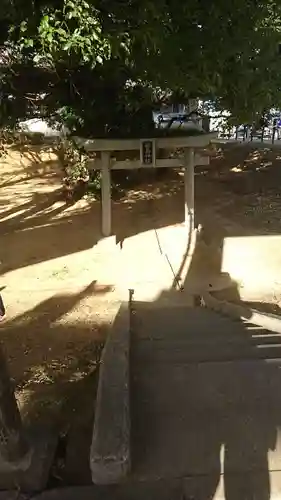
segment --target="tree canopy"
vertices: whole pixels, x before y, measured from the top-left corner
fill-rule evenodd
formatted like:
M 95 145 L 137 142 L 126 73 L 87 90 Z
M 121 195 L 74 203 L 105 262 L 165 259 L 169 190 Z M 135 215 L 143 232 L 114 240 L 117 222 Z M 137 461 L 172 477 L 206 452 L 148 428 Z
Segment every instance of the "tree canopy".
M 158 106 L 160 101 L 172 98 L 179 101 L 197 97 L 214 101 L 218 108 L 228 108 L 236 122 L 249 122 L 266 108 L 281 105 L 280 91 L 281 87 L 280 63 L 281 4 L 272 0 L 212 0 L 82 0 L 3 0 L 0 14 L 1 74 L 1 122 L 5 123 L 30 116 L 58 117 L 72 129 L 91 135 L 123 134 L 149 127 L 151 123 L 151 109 Z

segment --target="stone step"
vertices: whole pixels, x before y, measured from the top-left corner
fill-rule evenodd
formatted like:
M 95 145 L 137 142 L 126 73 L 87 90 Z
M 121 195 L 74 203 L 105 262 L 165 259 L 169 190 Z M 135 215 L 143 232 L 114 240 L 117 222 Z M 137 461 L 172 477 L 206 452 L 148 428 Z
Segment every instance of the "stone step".
M 238 338 L 232 337 L 224 339 L 216 337 L 207 337 L 198 339 L 187 336 L 187 338 L 173 343 L 166 341 L 157 341 L 145 340 L 138 343 L 136 352 L 133 355 L 135 370 L 139 364 L 141 372 L 145 366 L 153 364 L 168 365 L 195 363 L 229 361 L 237 360 L 266 359 L 281 359 L 281 337 L 275 338 L 271 336 L 264 336 L 252 338 Z
M 188 332 L 193 333 L 198 332 L 198 336 L 204 333 L 210 335 L 214 332 L 226 333 L 229 329 L 233 330 L 235 322 L 223 317 L 216 312 L 200 307 L 188 309 L 184 306 L 175 308 L 172 306 L 154 307 L 147 303 L 134 302 L 135 317 L 137 322 L 137 329 L 136 333 L 139 338 L 150 338 L 161 339 L 168 338 L 172 339 L 179 338 L 183 335 L 187 335 Z
M 246 321 L 235 320 L 225 317 L 214 311 L 199 307 L 195 308 L 188 308 L 184 305 L 176 308 L 168 304 L 158 307 L 153 306 L 148 303 L 134 302 L 135 320 L 134 336 L 139 339 L 163 340 L 168 339 L 173 342 L 187 338 L 190 336 L 198 338 L 205 337 L 217 339 L 224 339 L 237 336 L 244 337 L 249 337 L 256 334 L 261 331 L 259 327 L 252 326 Z
M 245 410 L 243 414 L 237 411 L 229 414 L 223 414 L 219 417 L 217 413 L 205 411 L 199 414 L 190 408 L 190 416 L 182 417 L 178 408 L 178 414 L 168 415 L 161 413 L 154 414 L 149 412 L 142 411 L 138 419 L 136 414 L 133 415 L 134 420 L 132 454 L 133 465 L 132 476 L 142 481 L 150 481 L 162 478 L 171 479 L 181 477 L 190 477 L 224 473 L 226 471 L 230 474 L 243 474 L 263 470 L 281 470 L 281 443 L 279 430 L 280 420 L 275 414 L 269 415 L 257 408 L 252 414 Z
M 281 423 L 281 395 L 280 391 L 281 377 L 281 360 L 274 360 L 270 362 L 260 361 L 241 361 L 218 363 L 204 363 L 185 365 L 147 366 L 135 375 L 133 367 L 132 388 L 132 462 L 134 466 L 133 473 L 140 479 L 170 478 L 213 474 L 219 468 L 222 473 L 225 468 L 232 473 L 243 473 L 260 469 L 268 466 L 270 470 L 281 470 L 281 440 L 279 430 Z
M 138 481 L 174 480 L 187 477 L 196 479 L 203 476 L 240 475 L 281 470 L 281 442 L 279 429 L 281 425 L 281 358 L 276 357 L 280 351 L 280 335 L 270 334 L 249 324 L 222 317 L 217 313 L 201 308 L 171 307 L 143 307 L 138 301 L 127 308 L 121 307 L 108 338 L 101 365 L 94 429 L 90 457 L 92 480 L 99 485 Z M 276 354 L 275 359 L 259 358 L 259 351 Z M 254 359 L 243 359 L 243 354 Z M 225 492 L 228 499 L 231 491 Z M 202 495 L 202 500 L 211 497 Z M 219 363 L 215 356 L 220 356 Z
M 132 363 L 132 382 L 133 402 L 140 410 L 156 413 L 177 413 L 181 416 L 189 416 L 191 411 L 204 412 L 214 411 L 219 415 L 223 412 L 232 411 L 256 408 L 270 408 L 270 412 L 276 410 L 281 415 L 281 391 L 279 395 L 279 388 L 281 384 L 281 359 L 276 360 L 259 360 L 212 363 L 183 364 L 173 365 L 153 365 L 147 366 L 142 370 L 140 364 L 136 367 Z

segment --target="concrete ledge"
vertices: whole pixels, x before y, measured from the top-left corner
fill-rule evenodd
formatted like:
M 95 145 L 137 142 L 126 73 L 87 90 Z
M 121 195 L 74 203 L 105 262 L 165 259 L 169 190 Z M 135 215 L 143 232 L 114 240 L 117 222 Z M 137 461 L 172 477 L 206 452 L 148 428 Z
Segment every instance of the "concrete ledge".
M 127 475 L 130 469 L 130 429 L 131 425 L 130 418 L 129 375 L 130 333 L 130 323 L 129 310 L 127 304 L 121 304 L 105 347 L 102 358 L 99 379 L 93 435 L 90 456 L 90 465 L 93 482 L 101 485 L 118 483 Z
M 226 301 L 221 300 L 216 298 L 210 293 L 205 292 L 202 296 L 202 300 L 201 305 L 205 306 L 211 309 L 227 316 L 231 317 L 235 319 L 243 319 L 248 321 L 267 330 L 272 331 L 277 333 L 281 333 L 281 316 L 261 312 L 253 308 L 236 304 Z

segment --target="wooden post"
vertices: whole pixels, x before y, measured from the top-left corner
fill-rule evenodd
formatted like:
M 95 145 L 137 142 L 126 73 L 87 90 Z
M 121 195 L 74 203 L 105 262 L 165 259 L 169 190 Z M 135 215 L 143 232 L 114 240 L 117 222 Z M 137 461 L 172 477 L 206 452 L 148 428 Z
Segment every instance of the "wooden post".
M 188 228 L 189 232 L 193 231 L 194 227 L 194 148 L 185 149 L 185 165 L 184 182 L 185 204 L 185 223 Z
M 111 235 L 111 183 L 110 160 L 110 152 L 102 152 L 101 155 L 102 162 L 101 179 L 102 208 L 102 233 L 105 238 Z
M 0 346 L 0 473 L 2 472 L 3 466 L 5 471 L 10 468 L 13 470 L 24 470 L 29 467 L 31 458 L 29 447 L 24 437 L 21 417 L 19 411 L 9 376 L 5 358 Z

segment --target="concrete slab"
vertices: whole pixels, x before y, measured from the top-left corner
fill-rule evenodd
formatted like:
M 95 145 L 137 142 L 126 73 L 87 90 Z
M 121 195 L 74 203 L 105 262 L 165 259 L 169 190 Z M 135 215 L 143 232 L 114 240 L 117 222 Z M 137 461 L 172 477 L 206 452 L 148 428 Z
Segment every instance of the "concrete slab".
M 118 500 L 182 500 L 182 484 L 180 480 L 176 480 L 174 481 L 159 481 L 143 483 L 127 483 L 123 485 L 113 486 L 99 486 L 77 487 L 58 489 L 47 491 L 33 498 L 33 500 Z
M 280 372 L 281 360 L 272 360 L 270 363 L 264 360 L 256 361 L 239 361 L 215 363 L 181 364 L 168 365 L 164 364 L 158 364 L 150 367 L 146 365 L 142 374 L 140 364 L 133 381 L 133 389 L 139 393 L 133 398 L 137 409 L 141 410 L 141 406 L 146 402 L 146 407 L 143 412 L 176 414 L 178 410 L 175 405 L 183 397 L 181 408 L 199 413 L 205 409 L 210 412 L 214 411 L 221 415 L 227 415 L 227 412 L 246 411 L 251 415 L 251 410 L 260 411 L 265 407 L 269 407 L 274 414 L 274 418 L 278 418 L 281 413 L 281 398 L 278 393 L 281 377 Z M 169 407 L 164 408 L 167 401 L 167 393 L 159 387 L 163 385 L 169 394 Z M 190 417 L 189 411 L 186 416 Z
M 217 475 L 188 478 L 183 481 L 184 500 L 189 500 L 193 499 L 200 500 L 210 499 L 217 500 L 231 499 L 231 500 L 255 498 L 261 500 L 280 500 L 281 496 L 281 475 L 280 471 L 270 472 L 266 469 L 254 473 L 227 475 L 223 476 Z
M 166 477 L 168 478 L 216 474 L 224 474 L 225 467 L 229 466 L 231 475 L 238 472 L 245 473 L 267 467 L 267 457 L 268 447 L 266 443 L 271 429 L 267 430 L 267 426 L 257 425 L 245 426 L 248 419 L 247 414 L 242 422 L 235 414 L 223 427 L 216 415 L 210 415 L 199 419 L 198 414 L 194 415 L 193 420 L 159 415 L 155 416 L 150 414 L 145 417 L 143 421 L 146 428 L 144 434 L 138 428 L 135 435 L 140 447 L 134 447 L 135 459 L 135 476 L 142 481 Z M 226 439 L 231 439 L 225 443 L 228 448 L 230 457 L 230 464 L 225 457 L 221 461 L 221 454 L 224 436 L 227 430 Z M 280 459 L 269 462 L 269 467 L 276 466 L 280 468 Z M 253 435 L 253 440 L 245 443 L 245 437 L 249 433 Z M 280 444 L 275 454 L 280 454 Z M 253 441 L 257 436 L 259 441 Z
M 224 238 L 222 256 L 222 271 L 230 273 L 234 279 L 251 289 L 261 286 L 268 287 L 268 284 L 281 283 L 281 236 L 266 235 L 264 236 L 254 236 L 232 237 Z
M 256 366 L 247 362 L 242 366 L 235 363 L 193 366 L 169 368 L 164 376 L 165 367 L 160 371 L 158 367 L 145 373 L 141 380 L 135 381 L 132 415 L 133 429 L 133 459 L 135 466 L 134 473 L 142 479 L 154 479 L 158 477 L 181 477 L 214 473 L 218 467 L 223 474 L 226 466 L 231 473 L 252 471 L 268 465 L 270 470 L 281 470 L 281 438 L 279 429 L 281 422 L 281 403 L 278 395 L 280 384 L 280 363 L 265 369 L 259 361 Z

